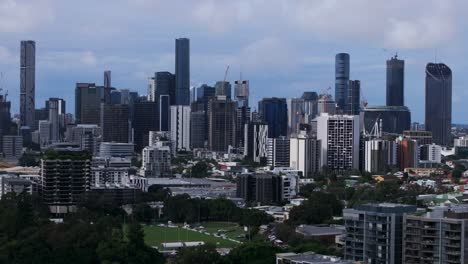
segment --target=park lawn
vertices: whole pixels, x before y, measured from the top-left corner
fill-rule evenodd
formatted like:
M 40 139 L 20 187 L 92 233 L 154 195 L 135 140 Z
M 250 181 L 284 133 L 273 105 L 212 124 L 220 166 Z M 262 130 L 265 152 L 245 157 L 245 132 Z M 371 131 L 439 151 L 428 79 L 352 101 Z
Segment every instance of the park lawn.
M 217 231 L 221 229 L 228 230 L 228 232 L 222 232 L 219 234 L 224 234 L 228 237 L 235 240 L 241 241 L 241 242 L 246 240 L 243 238 L 237 238 L 237 236 L 241 234 L 245 234 L 245 233 L 242 227 L 235 223 L 221 222 L 204 222 L 200 224 L 207 230 L 207 232 L 214 234 L 219 232 Z
M 171 227 L 149 226 L 144 226 L 145 243 L 151 246 L 155 246 L 161 248 L 161 243 L 170 242 L 202 241 L 206 243 L 210 243 L 214 244 L 219 248 L 232 248 L 240 244 L 228 240 L 197 232 L 178 227 Z

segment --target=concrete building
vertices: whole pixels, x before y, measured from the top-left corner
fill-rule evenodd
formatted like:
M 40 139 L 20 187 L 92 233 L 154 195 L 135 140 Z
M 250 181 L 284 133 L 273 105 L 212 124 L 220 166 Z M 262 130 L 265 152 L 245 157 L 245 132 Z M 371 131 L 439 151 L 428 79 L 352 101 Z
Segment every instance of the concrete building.
M 403 263 L 468 263 L 468 251 L 466 243 L 468 236 L 466 230 L 468 230 L 468 207 L 465 205 L 454 205 L 450 207 L 435 207 L 433 210 L 422 215 L 407 215 L 404 217 L 403 248 Z
M 243 148 L 245 144 L 244 139 L 244 131 L 245 125 L 249 123 L 251 120 L 251 111 L 250 107 L 246 106 L 240 106 L 239 108 L 239 101 L 237 101 L 238 106 L 236 110 L 236 143 L 238 148 Z
M 59 109 L 61 105 L 59 100 L 57 99 L 59 98 L 51 98 L 47 101 L 47 105 L 48 113 L 49 113 L 48 120 L 50 123 L 50 141 L 53 142 L 59 142 L 60 140 L 60 128 L 61 126 Z
M 276 264 L 356 264 L 356 262 L 344 260 L 338 257 L 334 256 L 330 256 L 317 254 L 313 252 L 296 253 L 290 252 L 292 253 L 280 253 L 276 254 Z
M 123 158 L 105 158 L 95 157 L 92 159 L 91 170 L 91 180 L 90 185 L 93 187 L 118 186 L 127 186 L 130 184 L 129 171 L 131 164 L 131 160 Z
M 175 40 L 175 95 L 175 100 L 174 105 L 189 105 L 190 72 L 190 42 L 188 38 L 179 38 Z
M 131 143 L 126 143 L 106 142 L 102 142 L 100 145 L 99 156 L 105 158 L 116 157 L 129 158 L 133 157 L 134 153 L 134 145 Z
M 292 175 L 282 175 L 270 173 L 262 174 L 257 173 L 255 174 L 242 174 L 237 177 L 237 197 L 242 198 L 247 202 L 253 202 L 267 205 L 281 203 L 281 202 L 291 198 L 291 192 L 297 192 L 298 185 L 297 184 L 297 179 Z
M 176 150 L 181 151 L 186 151 L 190 150 L 190 111 L 190 106 L 177 105 L 177 106 L 170 106 L 171 116 L 171 126 L 170 131 L 171 135 L 171 139 L 175 144 Z
M 317 103 L 317 115 L 319 115 L 323 113 L 326 113 L 330 115 L 333 115 L 337 113 L 337 107 L 336 102 L 332 99 L 331 95 L 321 95 Z
M 147 97 L 147 101 L 152 102 L 156 102 L 156 77 L 149 77 L 148 80 Z
M 92 125 L 84 124 L 79 124 L 75 126 L 70 126 L 67 130 L 67 142 L 75 143 L 80 144 L 81 150 L 89 152 L 94 155 L 98 155 L 101 141 L 102 143 L 102 130 L 99 126 L 91 124 Z
M 20 126 L 28 126 L 33 129 L 35 122 L 35 71 L 36 49 L 36 45 L 35 41 L 29 40 L 25 41 L 21 41 L 20 68 Z
M 156 144 L 156 145 L 145 147 L 142 151 L 142 166 L 140 171 L 140 175 L 146 177 L 171 177 L 171 151 L 169 147 L 161 144 Z
M 365 141 L 365 152 L 364 161 L 365 165 L 364 167 L 365 171 L 370 172 L 381 173 L 385 173 L 392 167 L 397 165 L 397 144 L 393 141 L 381 139 L 373 139 L 371 140 Z
M 235 99 L 238 103 L 238 107 L 248 107 L 249 105 L 249 81 L 247 80 L 236 80 L 234 86 L 234 93 Z
M 397 163 L 401 171 L 402 171 L 406 168 L 416 168 L 418 167 L 419 157 L 419 148 L 416 140 L 413 140 L 405 138 L 400 138 L 398 139 L 397 140 L 397 153 L 398 151 Z
M 304 133 L 303 133 L 291 138 L 290 139 L 290 165 L 288 166 L 301 172 L 303 177 L 311 177 L 320 171 L 321 167 L 321 141 L 314 138 L 308 136 Z
M 317 122 L 317 139 L 321 141 L 321 146 L 322 150 L 321 155 L 321 165 L 327 165 L 329 169 L 339 171 L 359 168 L 359 145 L 360 135 L 359 116 L 341 115 L 334 115 L 322 114 L 316 118 Z
M 441 163 L 442 157 L 441 153 L 442 151 L 442 147 L 438 145 L 434 144 L 430 144 L 428 145 L 424 145 L 420 146 L 419 151 L 419 160 L 434 163 Z
M 344 259 L 366 263 L 376 263 L 399 264 L 405 263 L 403 260 L 403 221 L 405 214 L 416 212 L 416 206 L 408 205 L 385 203 L 379 204 L 366 204 L 358 206 L 353 209 L 343 209 L 343 215 L 346 232 L 344 251 Z
M 251 122 L 244 125 L 244 147 L 243 145 L 244 152 L 244 156 L 251 160 L 255 162 L 261 163 L 262 161 L 266 162 L 267 154 L 268 125 L 265 123 L 257 123 Z
M 443 146 L 448 146 L 451 142 L 452 110 L 452 71 L 448 66 L 442 63 L 428 63 L 426 67 L 426 85 L 425 92 L 426 96 L 425 101 L 425 129 L 432 132 L 434 143 Z
M 2 137 L 2 149 L 4 157 L 8 159 L 17 159 L 21 157 L 23 153 L 23 140 L 22 136 L 6 135 Z
M 280 137 L 278 138 L 267 138 L 267 165 L 273 167 L 290 167 L 290 140 L 286 137 Z
M 0 175 L 0 199 L 5 195 L 9 193 L 21 194 L 22 193 L 27 193 L 31 195 L 35 192 L 37 191 L 36 188 L 37 187 L 35 183 L 30 180 L 14 175 L 13 175 L 4 174 Z
M 406 130 L 404 131 L 403 132 L 403 136 L 406 138 L 412 139 L 417 141 L 418 145 L 425 145 L 432 144 L 433 142 L 432 136 L 432 132 L 423 130 Z
M 50 137 L 51 139 L 50 133 L 51 135 L 51 125 L 49 121 L 45 120 L 41 120 L 40 122 L 39 120 L 39 125 L 38 129 L 39 133 L 39 139 L 41 148 L 44 147 L 48 146 L 51 142 Z
M 305 119 L 305 100 L 301 98 L 293 98 L 291 99 L 287 99 L 288 121 L 288 135 L 293 136 L 297 135 L 299 131 L 299 125 L 305 123 L 307 123 Z
M 76 210 L 76 205 L 82 195 L 89 190 L 91 177 L 91 156 L 85 153 L 72 151 L 66 151 L 54 153 L 46 153 L 41 162 L 39 189 L 40 194 L 44 203 L 48 206 L 51 213 L 56 214 L 65 214 Z

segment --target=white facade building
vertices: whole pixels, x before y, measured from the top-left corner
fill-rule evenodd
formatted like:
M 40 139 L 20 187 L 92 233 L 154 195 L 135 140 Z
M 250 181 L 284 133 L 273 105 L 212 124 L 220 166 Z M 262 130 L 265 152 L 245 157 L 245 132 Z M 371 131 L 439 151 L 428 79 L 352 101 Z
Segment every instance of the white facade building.
M 176 150 L 190 150 L 190 106 L 177 105 L 170 107 L 171 117 L 171 139 L 175 144 Z
M 113 186 L 130 186 L 129 170 L 132 162 L 128 159 L 122 158 L 103 158 L 95 157 L 92 162 L 91 173 L 91 187 L 100 187 L 112 185 Z
M 360 135 L 359 116 L 345 115 L 331 115 L 322 113 L 321 115 L 316 118 L 317 122 L 317 139 L 321 140 L 322 149 L 321 158 L 321 164 L 326 165 L 333 170 L 338 170 L 359 169 L 359 145 Z
M 50 144 L 51 142 L 51 124 L 49 121 L 45 120 L 40 120 L 39 122 L 39 126 L 38 131 L 39 129 L 39 134 L 40 146 L 43 147 L 44 147 Z
M 304 177 L 309 177 L 320 170 L 321 166 L 321 141 L 308 136 L 303 132 L 295 137 L 290 138 L 290 167 L 295 169 L 301 172 Z

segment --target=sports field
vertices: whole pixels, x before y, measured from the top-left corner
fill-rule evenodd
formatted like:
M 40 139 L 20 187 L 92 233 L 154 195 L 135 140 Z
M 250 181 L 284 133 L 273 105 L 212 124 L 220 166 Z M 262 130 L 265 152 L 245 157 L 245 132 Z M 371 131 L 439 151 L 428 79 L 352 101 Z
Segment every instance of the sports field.
M 161 247 L 161 243 L 170 242 L 202 241 L 206 243 L 212 243 L 221 248 L 230 248 L 235 247 L 238 243 L 219 237 L 215 237 L 212 232 L 207 230 L 210 235 L 202 233 L 195 231 L 189 230 L 179 227 L 153 226 L 144 226 L 145 240 L 146 244 L 152 246 Z M 216 228 L 212 225 L 213 228 L 217 230 L 221 228 Z

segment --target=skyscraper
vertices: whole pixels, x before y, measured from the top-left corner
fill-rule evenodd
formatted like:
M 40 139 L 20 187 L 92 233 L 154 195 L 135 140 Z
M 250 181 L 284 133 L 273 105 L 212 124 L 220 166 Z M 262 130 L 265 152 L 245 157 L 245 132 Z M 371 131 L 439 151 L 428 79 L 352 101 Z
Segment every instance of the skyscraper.
M 386 106 L 404 106 L 404 60 L 399 60 L 396 55 L 386 62 L 387 66 L 386 81 Z
M 170 128 L 171 140 L 175 143 L 175 147 L 179 152 L 179 150 L 186 151 L 190 150 L 190 106 L 184 106 L 178 105 L 176 106 L 171 106 L 170 110 L 171 114 L 171 130 Z
M 47 101 L 47 103 L 49 115 L 48 119 L 50 123 L 50 141 L 53 142 L 58 142 L 60 138 L 59 137 L 60 128 L 59 113 L 59 100 L 55 100 L 58 98 L 52 98 Z
M 108 88 L 101 86 L 97 86 L 93 83 L 77 83 L 75 90 L 75 118 L 77 124 L 93 124 L 100 125 L 101 121 L 101 109 L 104 104 L 109 104 L 111 100 L 111 92 L 112 88 Z
M 337 103 L 338 107 L 341 111 L 346 111 L 346 106 L 348 95 L 348 89 L 350 74 L 350 58 L 349 54 L 345 53 L 338 53 L 335 58 L 335 99 Z
M 314 138 L 308 136 L 304 133 L 300 134 L 290 138 L 290 163 L 289 167 L 293 168 L 301 172 L 303 177 L 311 177 L 315 175 L 321 168 L 321 141 Z
M 287 136 L 288 118 L 287 103 L 285 98 L 264 98 L 258 103 L 259 107 L 259 112 L 262 121 L 268 124 L 268 138 L 276 138 L 282 136 Z
M 229 146 L 235 146 L 236 135 L 236 131 L 235 127 L 236 123 L 236 103 L 228 99 L 224 96 L 220 96 L 210 100 L 208 104 L 208 143 L 210 150 L 215 151 L 223 152 L 227 152 Z
M 111 70 L 110 72 L 109 70 L 104 72 L 104 87 L 108 88 L 112 87 L 111 80 Z
M 434 144 L 435 143 L 439 145 L 446 146 L 450 144 L 452 117 L 452 71 L 448 66 L 442 63 L 428 63 L 426 67 L 426 85 L 425 90 L 426 94 L 425 101 L 425 129 L 432 132 Z
M 11 107 L 11 103 L 7 100 L 6 95 L 4 95 L 0 94 L 0 148 L 1 150 L 2 142 L 2 136 L 10 133 L 11 117 L 10 111 Z
M 26 41 L 21 41 L 20 71 L 20 120 L 21 126 L 25 126 L 34 127 L 35 121 L 34 115 L 35 109 L 35 53 L 36 49 L 35 42 L 31 40 Z
M 159 131 L 159 127 L 158 104 L 155 102 L 138 102 L 134 104 L 134 117 L 132 122 L 134 142 L 136 151 L 141 151 L 144 147 L 149 145 L 149 135 L 150 131 Z
M 216 96 L 225 96 L 229 99 L 233 98 L 232 97 L 232 91 L 230 82 L 226 81 L 217 81 L 215 85 L 216 92 Z
M 350 115 L 359 115 L 360 109 L 360 81 L 358 80 L 350 80 L 349 83 L 348 87 L 348 91 L 347 104 L 346 102 L 347 108 L 346 113 Z
M 245 135 L 244 140 L 244 156 L 248 158 L 249 160 L 260 163 L 264 160 L 266 163 L 267 153 L 268 126 L 266 123 L 260 123 L 250 122 L 246 124 L 245 123 L 244 128 Z
M 173 105 L 175 102 L 175 77 L 172 73 L 168 72 L 156 72 L 155 77 L 155 99 L 154 99 L 158 106 L 159 124 L 159 131 L 169 131 L 170 125 L 170 105 Z
M 288 109 L 288 134 L 294 136 L 298 134 L 300 124 L 305 123 L 305 100 L 301 98 L 294 98 L 290 99 L 287 99 Z
M 189 93 L 190 83 L 190 43 L 188 38 L 177 38 L 176 41 L 175 67 L 175 73 L 176 77 L 175 84 L 175 105 L 189 105 L 190 99 Z
M 105 105 L 103 111 L 103 120 L 101 125 L 103 133 L 103 141 L 108 142 L 129 143 L 129 109 L 128 105 L 120 104 L 115 105 Z
M 249 106 L 249 81 L 247 80 L 236 80 L 235 83 L 234 90 L 235 98 L 238 102 L 238 106 L 240 107 L 245 106 Z

